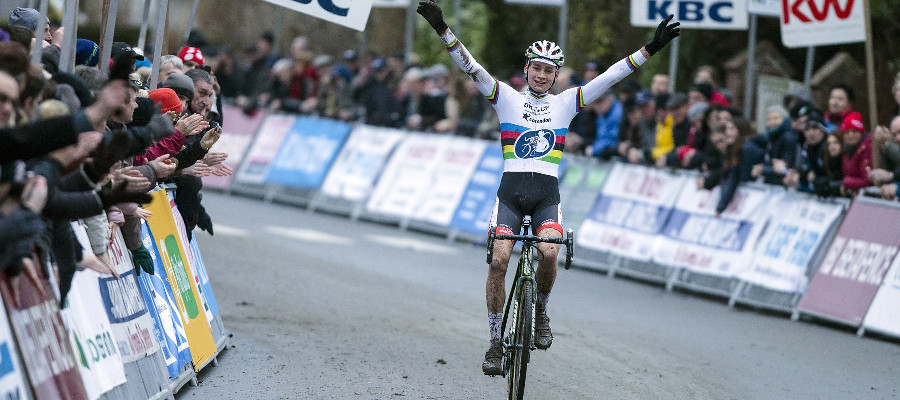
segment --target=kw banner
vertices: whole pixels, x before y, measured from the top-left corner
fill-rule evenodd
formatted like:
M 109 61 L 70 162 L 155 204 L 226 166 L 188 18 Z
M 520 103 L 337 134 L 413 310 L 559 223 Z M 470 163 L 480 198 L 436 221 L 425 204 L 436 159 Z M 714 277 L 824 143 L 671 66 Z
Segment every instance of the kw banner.
M 489 225 L 496 199 L 496 194 L 502 175 L 504 163 L 501 147 L 497 144 L 491 144 L 483 153 L 482 157 L 475 170 L 461 199 L 450 224 L 452 228 L 468 233 L 486 235 L 488 231 Z
M 340 198 L 350 201 L 364 201 L 372 194 L 375 184 L 387 161 L 390 154 L 405 135 L 405 131 L 396 129 L 359 125 L 354 129 L 328 173 L 322 187 L 322 193 L 328 196 Z
M 842 210 L 842 205 L 822 203 L 812 198 L 794 193 L 786 193 L 773 199 L 767 207 L 766 217 L 770 222 L 761 238 L 750 268 L 738 274 L 739 278 L 753 284 L 782 292 L 801 293 L 806 290 L 808 279 L 807 273 L 814 254 L 823 244 L 823 240 L 829 230 L 838 219 Z
M 175 222 L 174 216 L 165 190 L 158 190 L 152 193 L 153 201 L 146 208 L 154 214 L 146 221 L 153 235 L 158 251 L 165 267 L 166 275 L 175 295 L 178 313 L 185 330 L 195 370 L 216 354 L 217 349 L 208 323 L 201 310 L 202 304 L 199 293 L 193 279 Z
M 6 308 L 3 303 L 2 295 L 0 298 L 0 309 L 3 313 L 0 317 L 0 399 L 24 399 L 28 398 L 28 388 L 26 385 L 21 362 L 16 344 L 11 329 L 10 324 L 5 312 Z
M 312 189 L 320 187 L 329 168 L 345 140 L 349 136 L 351 125 L 341 121 L 300 116 L 295 118 L 295 122 L 283 142 L 273 162 L 264 183 L 272 183 L 295 187 Z
M 798 310 L 826 317 L 856 327 L 860 326 L 893 260 L 897 254 L 900 243 L 900 206 L 883 201 L 871 200 L 858 197 L 852 204 L 813 279 L 798 306 Z
M 360 31 L 364 30 L 374 0 L 265 0 L 265 1 L 328 21 Z
M 41 265 L 37 256 L 32 256 L 32 262 L 34 266 L 26 266 L 24 271 L 15 277 L 10 278 L 4 273 L 0 273 L 0 292 L 20 351 L 25 371 L 36 399 L 88 399 L 82 382 L 75 357 L 67 337 L 66 328 L 61 318 L 57 301 L 53 295 L 52 289 L 43 272 L 34 267 Z
M 262 184 L 265 180 L 272 162 L 277 154 L 278 150 L 294 123 L 295 117 L 291 115 L 281 114 L 271 114 L 266 116 L 256 135 L 252 145 L 249 151 L 236 175 L 236 182 L 252 184 Z
M 781 0 L 782 5 L 781 22 L 781 35 L 784 46 L 792 48 L 803 47 L 809 47 L 866 41 L 864 0 Z
M 578 245 L 643 261 L 650 261 L 656 238 L 671 214 L 680 189 L 688 180 L 683 176 L 675 176 L 663 171 L 647 167 L 617 163 L 612 168 L 601 193 L 587 218 L 581 226 L 576 236 Z
M 99 283 L 104 278 L 89 268 L 75 273 L 65 307 L 62 311 L 62 316 L 68 328 L 69 341 L 75 353 L 84 386 L 89 399 L 96 399 L 113 388 L 126 382 L 123 360 L 120 354 L 100 291 Z
M 867 312 L 862 327 L 896 337 L 900 337 L 900 296 L 900 255 L 894 257 L 893 263 Z
M 682 27 L 690 29 L 741 30 L 746 30 L 748 26 L 747 0 L 631 0 L 630 21 L 633 26 L 654 28 L 670 14 L 674 14 L 673 22 L 680 22 Z
M 662 235 L 656 243 L 653 260 L 661 264 L 673 267 L 684 267 L 695 272 L 715 275 L 729 278 L 749 267 L 755 245 L 760 233 L 766 222 L 763 211 L 770 193 L 769 189 L 761 189 L 744 186 L 738 188 L 728 206 L 719 218 L 715 217 L 715 209 L 720 197 L 719 186 L 711 191 L 699 189 L 691 182 L 682 189 L 671 216 L 662 231 Z
M 566 170 L 559 183 L 561 205 L 564 219 L 564 228 L 572 228 L 577 231 L 591 211 L 607 178 L 610 168 L 607 164 L 597 164 L 593 159 L 582 157 L 570 157 Z
M 152 354 L 159 350 L 159 344 L 153 336 L 154 325 L 138 285 L 130 253 L 125 247 L 119 228 L 112 231 L 108 254 L 119 277 L 103 276 L 99 278 L 100 294 L 113 330 L 113 336 L 117 341 L 121 357 L 124 363 L 131 362 Z
M 451 222 L 455 211 L 465 191 L 469 181 L 483 154 L 488 144 L 486 141 L 456 136 L 451 136 L 446 138 L 437 160 L 437 164 L 425 182 L 430 186 L 418 203 L 412 218 L 442 226 L 448 226 Z
M 390 159 L 366 207 L 367 211 L 404 218 L 412 216 L 417 210 L 420 200 L 431 187 L 430 180 L 442 154 L 442 149 L 448 141 L 449 136 L 441 136 L 421 134 L 409 134 L 400 144 Z
M 143 244 L 149 251 L 154 262 L 154 275 L 143 273 L 139 276 L 139 280 L 145 301 L 149 306 L 149 310 L 154 319 L 156 337 L 161 347 L 170 379 L 176 379 L 184 368 L 191 363 L 192 359 L 184 327 L 177 313 L 178 309 L 172 287 L 168 281 L 165 268 L 152 235 L 146 222 L 142 221 L 142 238 Z
M 260 109 L 255 110 L 252 114 L 248 115 L 239 108 L 231 105 L 224 105 L 222 110 L 224 123 L 221 137 L 209 151 L 214 152 L 228 153 L 228 159 L 223 163 L 237 171 L 241 164 L 245 155 L 265 116 L 265 112 Z M 220 189 L 228 189 L 234 176 L 220 176 L 210 175 L 202 178 L 204 187 L 208 187 Z

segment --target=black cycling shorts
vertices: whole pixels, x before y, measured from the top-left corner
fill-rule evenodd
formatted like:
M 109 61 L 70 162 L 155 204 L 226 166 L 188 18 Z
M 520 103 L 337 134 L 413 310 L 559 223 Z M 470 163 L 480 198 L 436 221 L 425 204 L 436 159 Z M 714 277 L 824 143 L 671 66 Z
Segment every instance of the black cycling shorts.
M 532 233 L 536 234 L 545 228 L 553 228 L 563 234 L 558 178 L 549 175 L 527 172 L 505 172 L 502 176 L 500 186 L 497 192 L 497 198 L 491 220 L 491 226 L 496 226 L 496 233 L 503 234 L 520 234 L 523 217 L 527 215 L 531 215 L 532 225 Z

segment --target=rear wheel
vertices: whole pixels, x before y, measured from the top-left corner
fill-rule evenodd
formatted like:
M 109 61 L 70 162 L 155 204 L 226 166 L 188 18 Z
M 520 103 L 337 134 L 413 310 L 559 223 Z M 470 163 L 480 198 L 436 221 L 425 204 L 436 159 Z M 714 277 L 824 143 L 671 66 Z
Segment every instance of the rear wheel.
M 509 369 L 508 373 L 509 391 L 509 400 L 522 400 L 524 395 L 527 366 L 530 357 L 533 311 L 533 281 L 524 279 L 515 301 L 518 303 L 515 333 L 512 338 L 509 356 Z

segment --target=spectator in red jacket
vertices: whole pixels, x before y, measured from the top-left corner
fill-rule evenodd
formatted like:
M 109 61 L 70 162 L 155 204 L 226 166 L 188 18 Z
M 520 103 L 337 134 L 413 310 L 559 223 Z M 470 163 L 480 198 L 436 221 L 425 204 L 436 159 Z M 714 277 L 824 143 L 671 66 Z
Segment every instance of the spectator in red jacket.
M 867 170 L 873 167 L 871 136 L 866 134 L 861 115 L 857 112 L 853 112 L 846 115 L 842 122 L 840 130 L 844 146 L 844 151 L 842 157 L 842 167 L 844 175 L 842 182 L 841 190 L 843 195 L 854 195 L 858 190 L 869 186 Z

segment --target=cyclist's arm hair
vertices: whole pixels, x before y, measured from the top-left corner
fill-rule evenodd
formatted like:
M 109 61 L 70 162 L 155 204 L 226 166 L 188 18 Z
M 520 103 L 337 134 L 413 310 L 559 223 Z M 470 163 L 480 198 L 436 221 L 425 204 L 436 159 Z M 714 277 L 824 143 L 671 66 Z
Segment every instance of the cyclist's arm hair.
M 605 71 L 580 88 L 584 104 L 590 104 L 614 85 L 629 75 L 647 61 L 649 55 L 643 47 L 641 49 L 614 64 Z
M 465 47 L 455 36 L 449 28 L 440 36 L 445 45 L 450 55 L 461 70 L 471 77 L 479 91 L 486 97 L 490 97 L 496 93 L 498 82 L 479 64 L 474 59 Z

